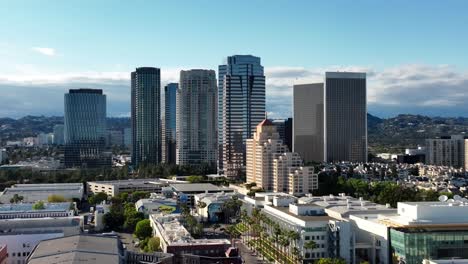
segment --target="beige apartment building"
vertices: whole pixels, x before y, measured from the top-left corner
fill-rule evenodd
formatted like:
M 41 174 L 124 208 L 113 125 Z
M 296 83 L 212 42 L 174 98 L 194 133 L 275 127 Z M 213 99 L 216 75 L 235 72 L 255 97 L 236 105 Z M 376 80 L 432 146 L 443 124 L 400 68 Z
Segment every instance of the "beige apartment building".
M 246 171 L 247 181 L 249 183 L 255 182 L 257 186 L 266 190 L 273 190 L 273 160 L 279 155 L 288 151 L 286 146 L 282 142 L 276 129 L 276 127 L 270 120 L 266 119 L 257 125 L 256 131 L 252 139 L 248 139 L 246 143 L 246 163 L 247 167 Z

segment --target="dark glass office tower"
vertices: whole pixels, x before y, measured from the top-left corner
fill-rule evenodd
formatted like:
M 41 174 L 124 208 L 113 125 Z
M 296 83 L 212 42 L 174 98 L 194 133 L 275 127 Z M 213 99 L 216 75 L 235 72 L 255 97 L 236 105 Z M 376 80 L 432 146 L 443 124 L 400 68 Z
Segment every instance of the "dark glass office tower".
M 293 118 L 287 118 L 286 120 L 285 118 L 284 129 L 284 137 L 283 141 L 286 146 L 287 144 L 288 149 L 292 152 L 292 145 L 293 139 L 292 141 L 293 122 Z
M 64 138 L 65 142 L 64 155 L 64 165 L 68 168 L 74 167 L 93 168 L 107 166 L 111 166 L 111 154 L 105 151 L 106 125 L 106 97 L 101 90 L 91 89 L 72 89 L 64 96 Z
M 367 162 L 367 110 L 366 87 L 366 73 L 336 72 L 327 72 L 325 78 L 325 138 L 325 150 L 324 154 L 326 161 L 331 162 L 347 161 L 356 162 Z
M 305 162 L 324 162 L 324 83 L 316 83 L 314 84 L 304 84 L 294 85 L 293 90 L 293 152 L 297 152 L 302 157 Z
M 151 67 L 141 67 L 131 73 L 131 104 L 132 138 L 132 161 L 133 165 L 137 166 L 141 164 L 158 164 L 161 159 L 161 133 L 160 98 L 161 87 L 160 82 L 160 69 Z
M 228 177 L 238 177 L 242 175 L 245 168 L 245 144 L 247 139 L 252 137 L 257 125 L 265 118 L 265 81 L 264 70 L 259 57 L 248 55 L 235 55 L 227 58 L 226 65 L 219 65 L 218 90 L 218 168 L 218 173 L 226 175 Z
M 288 150 L 292 152 L 292 118 L 288 118 L 286 119 L 280 119 L 272 120 L 273 125 L 275 125 L 276 129 L 279 134 L 280 138 L 283 142 L 288 148 Z
M 165 92 L 164 99 L 165 107 L 163 131 L 162 135 L 164 144 L 163 145 L 162 158 L 163 162 L 170 164 L 176 164 L 176 111 L 177 107 L 176 98 L 178 87 L 178 83 L 170 83 L 165 86 Z

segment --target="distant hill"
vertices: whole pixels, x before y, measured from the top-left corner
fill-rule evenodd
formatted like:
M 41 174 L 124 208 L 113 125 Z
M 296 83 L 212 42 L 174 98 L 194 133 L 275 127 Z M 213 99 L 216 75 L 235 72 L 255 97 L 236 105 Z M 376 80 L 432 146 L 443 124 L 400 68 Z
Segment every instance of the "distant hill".
M 468 118 L 460 117 L 455 118 L 449 117 L 430 117 L 419 115 L 414 115 L 402 114 L 395 117 L 383 119 L 368 115 L 368 139 L 370 151 L 374 153 L 387 152 L 402 152 L 405 148 L 414 147 L 418 145 L 424 145 L 425 139 L 443 136 L 447 135 L 464 134 L 468 132 Z
M 402 114 L 395 117 L 384 119 L 368 114 L 368 136 L 370 153 L 391 152 L 401 152 L 406 148 L 413 147 L 424 144 L 426 138 L 437 137 L 448 135 L 468 133 L 468 118 L 460 117 L 456 118 L 444 117 L 430 117 L 419 115 L 412 115 Z M 0 138 L 2 141 L 34 136 L 41 132 L 48 133 L 53 131 L 53 127 L 57 124 L 63 124 L 63 117 L 26 116 L 20 119 L 4 118 L 0 118 Z M 130 126 L 130 118 L 107 118 L 107 125 L 108 129 L 119 130 Z
M 25 137 L 35 136 L 40 133 L 49 133 L 53 132 L 54 126 L 58 124 L 63 124 L 65 118 L 61 117 L 30 116 L 26 116 L 18 119 L 6 118 L 0 118 L 0 141 L 12 140 L 21 139 Z M 107 118 L 107 125 L 108 129 L 113 129 L 117 130 L 126 128 L 130 126 L 130 118 L 116 118 Z

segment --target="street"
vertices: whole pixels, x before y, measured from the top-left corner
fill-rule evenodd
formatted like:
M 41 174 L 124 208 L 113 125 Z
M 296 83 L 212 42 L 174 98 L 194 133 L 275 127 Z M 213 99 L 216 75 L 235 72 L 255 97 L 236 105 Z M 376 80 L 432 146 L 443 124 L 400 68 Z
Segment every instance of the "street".
M 240 254 L 242 258 L 244 263 L 252 264 L 255 263 L 259 263 L 257 264 L 264 263 L 268 263 L 265 259 L 265 261 L 260 258 L 262 257 L 257 256 L 254 252 L 254 251 L 249 249 L 246 245 L 243 244 L 241 239 L 235 239 L 234 242 L 235 246 L 239 248 Z

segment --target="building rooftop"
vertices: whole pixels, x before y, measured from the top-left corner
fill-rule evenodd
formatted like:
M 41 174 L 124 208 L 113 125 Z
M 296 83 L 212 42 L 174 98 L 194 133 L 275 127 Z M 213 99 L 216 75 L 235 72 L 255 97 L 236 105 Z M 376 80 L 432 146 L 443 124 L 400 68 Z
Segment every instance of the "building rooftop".
M 330 216 L 334 218 L 339 219 L 348 218 L 351 214 L 388 213 L 395 213 L 396 210 L 387 206 L 382 205 L 361 199 L 357 199 L 353 197 L 342 194 L 338 196 L 331 195 L 325 196 L 313 196 L 303 197 L 298 199 L 299 204 L 310 205 L 316 205 L 324 208 L 326 213 Z
M 216 185 L 209 183 L 179 183 L 177 184 L 172 184 L 170 185 L 175 191 L 180 192 L 220 192 L 225 191 L 232 192 L 233 190 L 228 188 L 216 186 Z
M 83 183 L 70 183 L 68 184 L 16 184 L 9 188 L 5 188 L 5 189 L 0 195 L 0 203 L 10 203 L 10 199 L 16 194 L 24 197 L 23 202 L 33 202 L 41 200 L 46 201 L 49 196 L 53 194 L 65 196 L 63 197 L 68 198 L 82 198 L 84 192 Z
M 179 214 L 164 215 L 160 214 L 152 214 L 150 217 L 151 219 L 156 225 L 162 235 L 162 237 L 169 245 L 174 246 L 179 245 L 181 246 L 189 244 L 192 245 L 224 244 L 231 245 L 230 241 L 226 239 L 196 239 L 192 237 L 185 227 L 181 224 L 179 220 L 182 216 Z
M 306 222 L 319 221 L 327 221 L 332 219 L 332 218 L 326 215 L 320 216 L 300 215 L 297 215 L 292 213 L 289 211 L 289 207 L 268 206 L 279 211 L 283 213 L 285 213 L 292 217 L 302 220 Z
M 20 230 L 38 228 L 60 227 L 67 226 L 80 226 L 83 220 L 81 216 L 75 216 L 71 217 L 54 217 L 32 218 L 5 219 L 0 219 L 0 229 L 5 231 L 6 230 L 11 230 L 12 232 L 15 230 Z
M 185 181 L 181 181 L 169 179 L 151 178 L 147 178 L 149 179 L 134 179 L 122 180 L 102 181 L 96 181 L 88 182 L 88 184 L 104 184 L 116 186 L 127 186 L 135 185 L 156 184 L 162 184 L 181 183 L 185 183 Z
M 70 202 L 66 202 L 62 203 L 44 203 L 44 209 L 36 210 L 32 208 L 34 204 L 35 203 L 28 203 L 6 204 L 0 204 L 0 214 L 4 213 L 23 212 L 28 212 L 32 211 L 36 212 L 41 211 L 41 212 L 60 211 L 69 211 L 70 209 Z
M 468 203 L 460 199 L 459 201 L 451 200 L 444 202 L 400 202 L 397 204 L 398 210 L 396 214 L 386 215 L 380 215 L 379 221 L 393 227 L 427 227 L 436 226 L 449 228 L 455 226 L 463 226 L 468 229 Z
M 366 73 L 358 72 L 326 72 L 325 74 L 326 78 L 336 78 L 353 79 L 365 79 L 366 77 Z
M 47 264 L 80 263 L 101 263 L 103 264 L 120 263 L 120 259 L 123 258 L 123 249 L 121 243 L 117 237 L 108 237 L 84 235 L 74 235 L 74 236 L 45 240 L 39 243 L 31 254 L 28 259 L 28 264 Z

